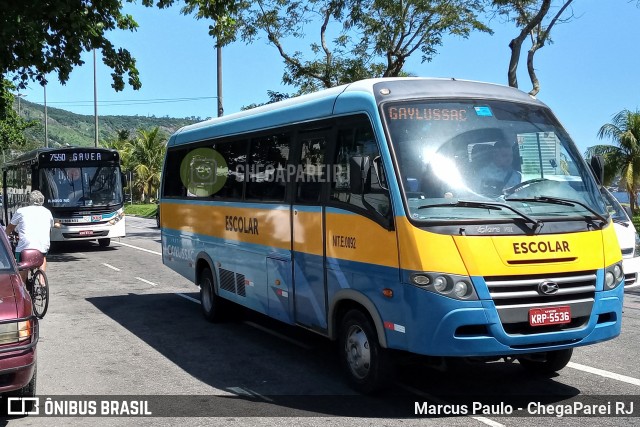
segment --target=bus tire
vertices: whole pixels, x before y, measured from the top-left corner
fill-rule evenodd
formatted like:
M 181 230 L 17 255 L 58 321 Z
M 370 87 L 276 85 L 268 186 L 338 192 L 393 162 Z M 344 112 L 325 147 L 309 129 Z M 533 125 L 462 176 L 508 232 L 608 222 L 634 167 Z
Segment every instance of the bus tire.
M 572 356 L 573 348 L 568 349 L 551 351 L 544 353 L 536 353 L 518 358 L 519 363 L 528 371 L 537 374 L 550 374 L 562 370 L 569 362 Z
M 98 239 L 98 243 L 100 247 L 108 247 L 110 244 L 111 239 L 109 238 L 105 238 L 101 239 Z
M 341 322 L 338 339 L 341 365 L 352 388 L 364 394 L 372 394 L 382 390 L 390 384 L 393 374 L 393 364 L 388 350 L 380 346 L 375 328 L 368 316 L 359 310 L 353 309 L 346 313 Z
M 206 320 L 213 323 L 218 323 L 224 319 L 224 300 L 215 294 L 215 289 L 212 272 L 209 268 L 205 268 L 201 273 L 198 284 L 200 288 L 200 296 L 202 312 Z

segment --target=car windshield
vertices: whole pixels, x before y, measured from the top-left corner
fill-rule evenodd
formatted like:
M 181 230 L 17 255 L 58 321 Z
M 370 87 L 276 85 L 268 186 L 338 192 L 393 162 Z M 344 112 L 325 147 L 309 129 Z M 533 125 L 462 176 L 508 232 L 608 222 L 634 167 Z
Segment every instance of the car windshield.
M 48 168 L 40 170 L 40 188 L 45 197 L 45 205 L 52 207 L 102 207 L 115 206 L 123 203 L 120 180 L 120 169 L 115 166 L 93 166 L 89 167 L 68 167 Z
M 384 121 L 393 146 L 409 216 L 416 221 L 502 221 L 519 217 L 534 222 L 540 219 L 576 219 L 595 218 L 605 220 L 607 212 L 598 188 L 587 167 L 568 135 L 555 119 L 549 110 L 540 106 L 503 101 L 485 100 L 459 100 L 455 101 L 426 100 L 386 104 L 383 107 Z

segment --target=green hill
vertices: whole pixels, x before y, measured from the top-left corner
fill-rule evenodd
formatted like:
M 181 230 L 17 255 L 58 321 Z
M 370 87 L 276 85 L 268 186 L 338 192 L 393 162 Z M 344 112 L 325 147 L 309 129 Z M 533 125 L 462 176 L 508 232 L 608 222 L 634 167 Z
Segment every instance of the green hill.
M 59 145 L 94 146 L 94 116 L 76 114 L 62 109 L 47 107 L 49 146 L 54 147 Z M 128 130 L 131 136 L 135 135 L 137 129 L 151 129 L 158 127 L 168 136 L 181 127 L 204 120 L 198 117 L 183 118 L 135 116 L 116 116 L 112 115 L 102 116 L 98 115 L 99 141 L 115 139 L 119 131 Z M 20 104 L 21 115 L 26 119 L 36 121 L 37 125 L 25 131 L 28 140 L 37 144 L 43 144 L 45 136 L 44 123 L 44 106 L 39 104 L 29 102 L 23 99 Z

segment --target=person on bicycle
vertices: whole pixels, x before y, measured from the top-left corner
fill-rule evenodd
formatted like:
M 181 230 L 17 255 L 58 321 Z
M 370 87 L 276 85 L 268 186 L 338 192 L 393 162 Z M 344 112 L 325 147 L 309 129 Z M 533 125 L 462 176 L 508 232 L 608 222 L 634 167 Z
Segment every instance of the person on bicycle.
M 6 229 L 7 235 L 11 235 L 12 232 L 17 231 L 19 240 L 15 250 L 16 261 L 20 263 L 20 253 L 26 249 L 35 249 L 39 251 L 43 254 L 44 258 L 43 264 L 40 268 L 44 271 L 46 270 L 46 256 L 50 246 L 50 230 L 54 225 L 54 221 L 50 210 L 43 206 L 44 200 L 43 194 L 39 190 L 34 190 L 29 195 L 29 206 L 22 207 L 17 210 L 11 219 Z M 21 275 L 25 281 L 27 271 L 22 271 Z

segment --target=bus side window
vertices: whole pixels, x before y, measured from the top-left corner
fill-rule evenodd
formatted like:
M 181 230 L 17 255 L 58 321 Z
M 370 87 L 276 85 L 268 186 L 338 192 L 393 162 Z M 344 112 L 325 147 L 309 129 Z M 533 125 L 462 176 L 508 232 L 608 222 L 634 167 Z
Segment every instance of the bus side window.
M 220 198 L 227 200 L 242 200 L 243 196 L 244 172 L 246 168 L 248 140 L 237 140 L 228 142 L 216 143 L 214 148 L 222 157 L 225 161 L 227 166 L 227 177 L 222 187 L 212 195 L 215 199 Z M 211 178 L 216 183 L 220 176 Z
M 325 154 L 327 143 L 326 135 L 316 133 L 306 136 L 302 136 L 301 143 L 301 157 L 295 177 L 297 183 L 296 200 L 298 202 L 315 204 L 320 202 L 321 191 L 323 183 L 326 181 Z
M 380 153 L 369 121 L 363 118 L 349 128 L 338 131 L 337 144 L 332 169 L 331 192 L 330 201 L 334 204 L 343 204 L 343 208 L 368 213 L 373 216 L 387 218 L 390 212 L 390 201 L 382 164 L 379 160 Z M 367 156 L 371 165 L 371 185 L 364 194 L 350 193 L 350 158 L 356 156 Z
M 187 189 L 185 184 L 181 178 L 181 166 L 182 162 L 189 152 L 189 149 L 179 148 L 177 149 L 170 149 L 167 154 L 167 158 L 165 168 L 166 172 L 161 175 L 164 181 L 163 190 L 163 197 L 187 197 Z
M 251 200 L 281 202 L 285 200 L 286 176 L 286 167 L 289 155 L 290 139 L 289 135 L 283 134 L 277 134 L 253 138 L 250 145 L 249 156 L 245 173 L 246 185 L 246 192 L 245 196 L 246 200 Z

